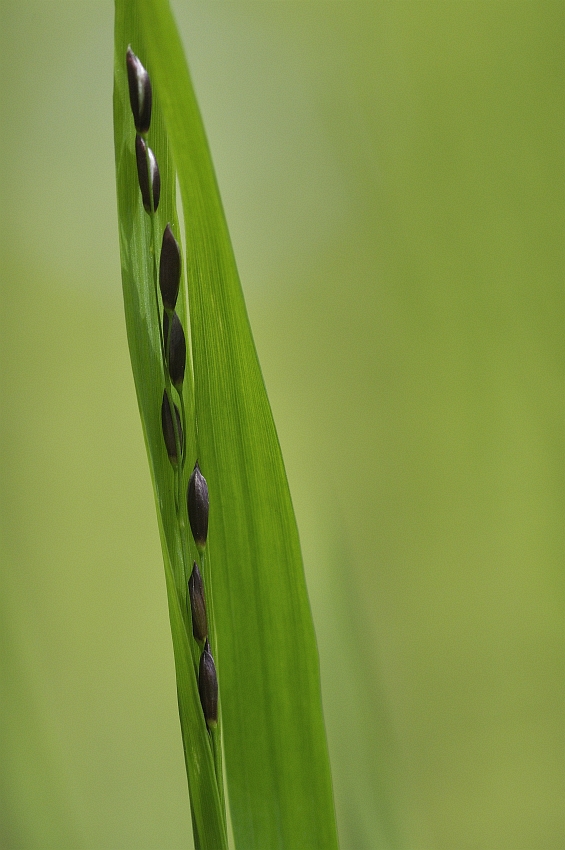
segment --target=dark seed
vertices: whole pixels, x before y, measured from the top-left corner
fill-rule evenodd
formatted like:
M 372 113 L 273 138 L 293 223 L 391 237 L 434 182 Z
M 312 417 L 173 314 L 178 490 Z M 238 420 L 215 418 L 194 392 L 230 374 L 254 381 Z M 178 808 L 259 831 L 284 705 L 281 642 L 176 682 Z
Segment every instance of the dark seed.
M 218 718 L 218 685 L 215 664 L 210 649 L 208 640 L 207 639 L 200 659 L 199 670 L 198 684 L 201 703 L 205 719 L 208 727 L 216 727 Z
M 194 561 L 192 572 L 188 582 L 188 588 L 190 601 L 192 620 L 193 635 L 196 640 L 203 641 L 208 635 L 207 617 L 203 581 L 197 564 Z
M 179 246 L 168 223 L 163 236 L 161 253 L 160 257 L 159 278 L 160 288 L 164 307 L 168 310 L 174 310 L 178 296 L 181 268 L 181 260 Z
M 126 54 L 126 61 L 130 100 L 136 130 L 140 133 L 146 133 L 150 127 L 152 104 L 152 89 L 149 74 L 137 57 L 129 47 Z
M 151 204 L 150 181 L 153 197 L 153 208 L 155 212 L 158 207 L 160 195 L 160 176 L 159 169 L 154 154 L 140 135 L 136 135 L 136 142 L 135 142 L 138 177 L 144 208 L 149 214 L 151 211 Z M 149 174 L 151 178 L 149 182 Z
M 171 402 L 166 392 L 164 390 L 161 411 L 161 417 L 163 436 L 168 456 L 171 463 L 175 468 L 178 464 L 178 460 L 174 425 L 171 410 Z M 177 406 L 173 403 L 177 425 L 177 431 L 179 438 L 180 449 L 182 454 L 184 446 L 184 437 L 182 427 L 180 414 Z
M 170 325 L 170 332 L 168 326 L 168 321 L 164 323 L 164 331 L 167 330 L 169 339 L 168 354 L 169 372 L 171 380 L 176 389 L 180 392 L 183 384 L 186 361 L 186 344 L 185 337 L 181 322 L 177 314 L 173 312 Z
M 165 311 L 163 314 L 163 337 L 166 348 L 168 344 L 169 324 L 170 326 L 169 314 Z
M 190 478 L 187 493 L 187 504 L 189 521 L 191 529 L 196 545 L 200 550 L 204 548 L 206 544 L 208 529 L 209 501 L 208 488 L 206 480 L 202 474 L 197 461 Z

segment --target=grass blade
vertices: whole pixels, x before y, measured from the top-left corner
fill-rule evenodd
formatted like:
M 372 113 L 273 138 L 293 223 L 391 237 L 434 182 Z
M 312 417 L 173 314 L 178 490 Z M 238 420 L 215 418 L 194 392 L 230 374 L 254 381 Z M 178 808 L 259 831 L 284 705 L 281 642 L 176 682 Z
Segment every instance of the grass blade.
M 189 564 L 198 554 L 186 531 L 186 523 L 180 528 L 177 520 L 176 493 L 181 490 L 166 451 L 161 428 L 161 404 L 166 381 L 161 353 L 161 333 L 154 279 L 159 238 L 168 222 L 178 234 L 175 200 L 175 176 L 158 96 L 154 97 L 153 114 L 148 141 L 156 156 L 161 176 L 161 195 L 153 229 L 150 217 L 143 208 L 138 182 L 134 147 L 135 133 L 129 102 L 125 64 L 126 48 L 132 43 L 142 62 L 146 62 L 138 18 L 131 3 L 116 2 L 115 51 L 114 121 L 120 245 L 124 302 L 128 340 L 139 406 L 154 488 L 163 554 L 175 662 L 180 720 L 191 800 L 195 847 L 210 850 L 227 847 L 222 783 L 217 782 L 212 749 L 201 709 L 195 672 L 198 650 L 192 635 L 186 601 Z M 195 443 L 192 387 L 189 374 L 184 382 L 182 403 L 187 411 L 184 440 L 188 457 L 193 456 Z M 186 301 L 181 295 L 176 309 L 182 321 L 187 328 Z
M 204 576 L 209 596 L 213 596 L 217 634 L 217 657 L 230 807 L 236 845 L 243 850 L 258 848 L 331 848 L 337 846 L 331 782 L 321 704 L 317 650 L 305 583 L 297 530 L 281 454 L 259 366 L 207 144 L 176 27 L 167 4 L 159 0 L 126 4 L 129 24 L 135 27 L 159 102 L 181 190 L 186 227 L 187 277 L 193 362 L 195 429 L 190 439 L 210 489 L 210 527 Z M 170 602 L 173 639 L 181 624 L 174 604 Z M 189 668 L 177 635 L 175 657 L 179 652 L 181 674 Z M 163 538 L 170 548 L 165 515 Z M 158 512 L 163 504 L 156 484 Z M 166 568 L 168 587 L 174 584 Z M 160 471 L 152 460 L 154 476 Z

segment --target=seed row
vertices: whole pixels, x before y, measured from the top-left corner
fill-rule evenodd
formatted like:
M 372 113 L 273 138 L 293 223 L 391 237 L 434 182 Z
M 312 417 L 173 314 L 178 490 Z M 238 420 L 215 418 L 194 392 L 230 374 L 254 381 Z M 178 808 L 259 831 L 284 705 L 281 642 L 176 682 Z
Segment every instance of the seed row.
M 188 598 L 190 602 L 193 636 L 200 643 L 205 641 L 199 664 L 198 685 L 201 703 L 205 719 L 209 728 L 216 727 L 218 718 L 218 684 L 214 660 L 211 651 L 208 636 L 208 628 L 204 584 L 198 565 L 194 561 L 191 575 L 188 582 Z M 196 461 L 193 471 L 190 477 L 187 492 L 187 511 L 191 529 L 196 546 L 202 559 L 206 545 L 208 532 L 209 498 L 207 483 Z
M 161 407 L 161 425 L 166 451 L 174 471 L 175 485 L 175 503 L 182 537 L 181 512 L 184 508 L 178 492 L 182 492 L 182 476 L 186 458 L 185 449 L 186 419 L 182 392 L 186 363 L 186 340 L 181 321 L 175 310 L 180 285 L 181 269 L 180 248 L 168 223 L 163 234 L 159 261 L 158 280 L 162 303 L 162 326 L 157 294 L 157 310 L 159 318 L 165 384 Z M 136 129 L 135 150 L 138 179 L 144 209 L 149 215 L 154 226 L 154 216 L 159 204 L 161 186 L 158 162 L 145 137 L 151 125 L 152 91 L 149 73 L 129 47 L 126 54 L 126 64 L 131 108 Z M 215 728 L 218 718 L 218 684 L 214 660 L 210 648 L 203 577 L 194 561 L 187 589 L 194 638 L 201 649 L 198 673 L 198 689 L 204 717 L 208 728 Z M 209 503 L 207 483 L 196 460 L 186 493 L 186 504 L 189 523 L 197 549 L 202 561 L 207 540 Z M 172 386 L 178 395 L 180 411 L 172 396 Z

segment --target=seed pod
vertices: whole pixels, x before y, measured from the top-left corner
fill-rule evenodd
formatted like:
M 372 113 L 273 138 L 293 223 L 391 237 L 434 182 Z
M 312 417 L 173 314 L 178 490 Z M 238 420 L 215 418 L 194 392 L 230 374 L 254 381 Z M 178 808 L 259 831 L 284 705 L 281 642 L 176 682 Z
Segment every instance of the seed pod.
M 168 456 L 171 463 L 175 468 L 178 464 L 178 460 L 174 427 L 171 409 L 171 402 L 166 392 L 164 390 L 161 411 L 161 417 L 163 436 Z M 179 410 L 177 406 L 173 403 L 177 425 L 177 430 L 179 437 L 180 450 L 182 455 L 184 447 L 184 438 Z
M 198 681 L 199 693 L 205 720 L 209 728 L 216 727 L 218 718 L 218 685 L 215 664 L 210 649 L 208 640 L 207 639 L 200 660 Z
M 172 232 L 169 224 L 167 224 L 163 236 L 159 270 L 159 280 L 161 293 L 164 307 L 168 310 L 172 311 L 175 307 L 178 295 L 181 269 L 181 260 L 179 246 Z
M 168 321 L 164 321 L 164 327 L 168 332 L 169 343 L 168 350 L 168 358 L 169 372 L 172 383 L 180 394 L 184 378 L 186 359 L 186 344 L 185 337 L 181 322 L 177 314 L 173 312 L 170 325 L 170 332 L 168 326 Z
M 138 178 L 144 207 L 147 213 L 151 213 L 151 191 L 153 198 L 153 208 L 155 212 L 158 207 L 160 196 L 160 174 L 156 159 L 152 151 L 140 135 L 136 135 L 136 139 L 135 143 Z
M 204 592 L 203 580 L 196 562 L 194 562 L 192 572 L 188 582 L 188 587 L 191 611 L 193 633 L 195 640 L 202 641 L 207 637 L 208 632 L 206 606 Z
M 129 47 L 126 54 L 126 61 L 130 100 L 136 130 L 140 133 L 146 133 L 150 127 L 152 104 L 152 89 L 149 74 L 137 57 Z
M 205 478 L 201 473 L 197 460 L 190 478 L 187 493 L 187 504 L 189 521 L 194 540 L 198 549 L 203 550 L 206 544 L 208 529 L 209 501 L 208 486 Z

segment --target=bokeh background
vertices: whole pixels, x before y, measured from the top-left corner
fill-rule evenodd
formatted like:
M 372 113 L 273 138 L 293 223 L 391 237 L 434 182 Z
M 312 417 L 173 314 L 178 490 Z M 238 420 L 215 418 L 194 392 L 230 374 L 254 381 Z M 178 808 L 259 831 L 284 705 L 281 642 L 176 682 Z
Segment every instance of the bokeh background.
M 193 3 L 174 2 L 208 133 L 264 375 L 280 436 L 298 520 L 320 650 L 325 708 L 342 850 L 556 850 L 564 847 L 563 439 L 565 4 L 560 2 Z M 128 358 L 119 272 L 112 134 L 112 4 L 107 0 L 1 0 L 1 120 L 1 480 L 1 662 L 0 845 L 8 850 L 175 850 L 189 846 L 190 820 L 180 740 L 165 587 L 151 487 Z

